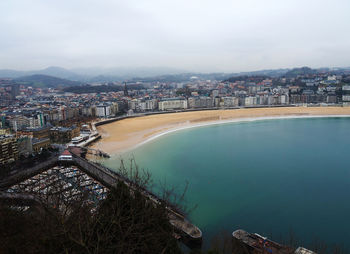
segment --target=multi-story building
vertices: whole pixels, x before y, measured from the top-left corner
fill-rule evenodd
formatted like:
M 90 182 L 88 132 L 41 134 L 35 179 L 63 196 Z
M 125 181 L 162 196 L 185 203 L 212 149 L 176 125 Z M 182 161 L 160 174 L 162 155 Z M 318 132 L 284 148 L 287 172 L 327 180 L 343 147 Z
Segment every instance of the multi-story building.
M 97 105 L 96 108 L 96 116 L 99 117 L 107 117 L 111 115 L 111 107 L 108 105 Z
M 19 156 L 24 155 L 22 156 L 27 156 L 33 152 L 32 137 L 30 136 L 20 136 L 17 140 L 18 150 Z
M 289 96 L 285 94 L 283 94 L 279 96 L 279 104 L 284 105 L 289 104 Z
M 163 111 L 167 110 L 182 109 L 187 109 L 187 100 L 183 99 L 175 98 L 169 98 L 171 99 L 167 99 L 161 100 L 158 104 L 159 110 Z
M 81 110 L 82 117 L 83 116 L 93 116 L 93 112 L 92 107 L 88 106 L 83 106 Z
M 155 111 L 153 110 L 157 109 L 158 105 L 158 101 L 156 99 L 153 99 L 149 100 L 145 100 L 145 110 L 148 111 Z
M 155 110 L 157 108 L 158 104 L 156 99 L 148 100 L 135 99 L 128 101 L 128 108 L 136 112 L 152 111 Z
M 342 98 L 343 104 L 348 105 L 350 104 L 350 85 L 345 85 L 343 86 L 342 87 Z
M 128 108 L 131 109 L 136 112 L 137 111 L 141 111 L 141 104 L 140 106 L 141 100 L 137 99 L 133 99 L 129 101 L 128 102 Z
M 197 101 L 197 97 L 189 97 L 188 100 L 188 107 L 191 108 L 197 108 L 199 107 L 196 102 Z
M 45 138 L 39 139 L 33 138 L 32 141 L 32 150 L 36 153 L 40 152 L 43 149 L 45 149 L 49 148 L 51 143 L 49 138 Z
M 290 97 L 290 104 L 300 104 L 301 102 L 301 95 L 299 94 L 291 94 Z
M 227 96 L 221 98 L 220 107 L 237 107 L 239 104 L 239 99 L 237 97 L 233 97 Z
M 59 120 L 59 114 L 57 109 L 52 109 L 50 110 L 45 110 L 44 113 L 46 113 L 48 116 L 48 121 L 53 122 L 58 122 Z
M 70 142 L 72 139 L 72 138 L 76 137 L 80 135 L 80 130 L 77 126 L 73 125 L 73 126 L 66 128 L 68 127 L 54 127 L 50 129 L 50 139 L 52 143 L 61 143 L 61 144 Z
M 245 106 L 253 106 L 257 104 L 257 99 L 254 95 L 254 97 L 252 96 L 248 96 L 250 97 L 246 97 L 245 100 Z
M 16 99 L 16 95 L 17 97 L 20 93 L 20 85 L 15 83 L 15 85 L 14 83 L 11 87 L 11 95 L 12 99 Z
M 211 97 L 199 96 L 195 97 L 192 97 L 188 98 L 188 107 L 191 108 L 209 108 L 213 107 L 214 103 L 213 99 Z
M 327 95 L 326 98 L 326 103 L 332 103 L 333 104 L 338 102 L 338 99 L 336 95 Z
M 48 127 L 42 127 L 38 128 L 27 128 L 19 132 L 17 132 L 21 135 L 31 136 L 31 137 L 39 139 L 48 138 L 50 137 L 50 128 Z
M 119 111 L 119 108 L 118 103 L 114 102 L 112 102 L 110 106 L 111 108 L 111 114 L 115 116 Z
M 8 120 L 10 128 L 13 130 L 24 129 L 22 128 L 30 127 L 30 125 L 34 125 L 34 119 L 31 119 L 25 116 L 21 115 L 17 115 L 10 117 Z
M 0 137 L 0 165 L 3 164 L 7 164 L 13 162 L 17 160 L 19 156 L 18 149 L 17 141 L 15 137 L 10 135 L 5 136 L 3 135 L 1 136 Z
M 268 103 L 269 94 L 267 93 L 262 93 L 264 92 L 260 93 L 257 96 L 257 104 L 260 105 L 267 105 Z

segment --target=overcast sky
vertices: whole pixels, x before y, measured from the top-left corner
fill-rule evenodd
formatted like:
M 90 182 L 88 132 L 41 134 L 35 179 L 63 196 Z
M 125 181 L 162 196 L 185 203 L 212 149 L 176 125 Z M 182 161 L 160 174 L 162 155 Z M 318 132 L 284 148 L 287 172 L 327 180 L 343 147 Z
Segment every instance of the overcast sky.
M 320 67 L 327 66 L 350 66 L 350 0 L 172 0 L 55 0 L 0 0 L 0 68 L 7 68 L 27 70 L 43 68 L 54 65 L 67 68 L 88 67 L 168 67 L 191 71 L 221 71 L 230 72 L 302 66 Z

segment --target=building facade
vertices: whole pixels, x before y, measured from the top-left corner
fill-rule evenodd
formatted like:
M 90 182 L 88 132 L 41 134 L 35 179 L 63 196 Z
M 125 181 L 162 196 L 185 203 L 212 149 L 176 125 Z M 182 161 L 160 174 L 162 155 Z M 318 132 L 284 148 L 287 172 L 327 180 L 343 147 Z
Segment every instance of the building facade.
M 183 99 L 179 99 L 175 98 L 173 99 L 169 99 L 163 100 L 158 103 L 159 110 L 163 111 L 168 110 L 183 109 L 187 109 L 187 100 Z
M 17 141 L 15 137 L 10 135 L 6 135 L 8 136 L 0 136 L 0 166 L 2 163 L 2 165 L 10 163 L 15 161 L 18 160 L 19 156 L 18 149 Z

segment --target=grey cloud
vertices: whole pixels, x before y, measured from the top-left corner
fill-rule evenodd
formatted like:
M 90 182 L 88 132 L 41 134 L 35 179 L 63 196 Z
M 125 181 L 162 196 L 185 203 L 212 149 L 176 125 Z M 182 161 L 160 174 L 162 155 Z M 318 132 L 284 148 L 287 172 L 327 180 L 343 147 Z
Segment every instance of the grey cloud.
M 0 68 L 30 69 L 41 68 L 54 65 L 70 68 L 97 66 L 103 67 L 154 66 L 163 66 L 196 71 L 245 71 L 258 69 L 288 67 L 307 65 L 314 67 L 327 66 L 348 66 L 350 58 L 350 36 L 348 32 L 350 28 L 350 1 L 344 0 L 287 0 L 283 1 L 275 0 L 262 1 L 258 0 L 219 0 L 215 1 L 203 0 L 179 0 L 175 1 L 163 0 L 140 1 L 136 0 L 121 1 L 105 0 L 64 0 L 58 1 L 36 0 L 1 0 L 0 5 Z

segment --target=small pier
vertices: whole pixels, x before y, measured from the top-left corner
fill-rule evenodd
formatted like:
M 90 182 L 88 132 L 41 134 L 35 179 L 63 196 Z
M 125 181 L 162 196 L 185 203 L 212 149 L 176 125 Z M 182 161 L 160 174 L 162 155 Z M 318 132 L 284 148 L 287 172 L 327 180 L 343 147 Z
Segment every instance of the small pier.
M 110 158 L 110 155 L 102 150 L 90 148 L 89 145 L 90 145 L 100 139 L 101 139 L 101 135 L 98 132 L 96 128 L 95 123 L 92 123 L 91 126 L 92 130 L 92 134 L 89 135 L 81 138 L 81 141 L 72 141 L 72 143 L 68 144 L 68 147 L 72 148 L 77 147 L 75 148 L 79 148 L 86 153 L 90 154 L 91 155 L 100 157 L 105 158 Z
M 79 146 L 84 147 L 85 147 L 100 139 L 101 139 L 101 135 L 99 134 L 97 133 L 99 132 L 94 132 L 94 133 L 90 135 L 90 136 L 87 140 L 80 143 Z

